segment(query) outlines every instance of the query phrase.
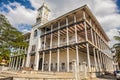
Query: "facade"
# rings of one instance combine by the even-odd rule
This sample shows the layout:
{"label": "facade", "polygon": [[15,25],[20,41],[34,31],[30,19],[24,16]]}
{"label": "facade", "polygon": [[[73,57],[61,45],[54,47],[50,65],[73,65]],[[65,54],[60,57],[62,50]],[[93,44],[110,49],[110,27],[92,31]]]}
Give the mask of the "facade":
{"label": "facade", "polygon": [[[26,56],[26,63],[25,67],[29,67],[33,69],[33,70],[46,71],[66,72],[71,72],[73,69],[73,64],[74,60],[77,67],[80,71],[83,71],[84,65],[83,67],[84,63],[86,67],[88,72],[99,72],[112,71],[114,70],[113,65],[113,59],[111,55],[111,51],[108,45],[109,39],[101,26],[95,17],[91,12],[89,8],[85,5],[81,7],[63,15],[53,20],[49,21],[48,20],[48,16],[50,11],[46,3],[42,3],[44,4],[38,9],[38,15],[36,19],[36,24],[33,25],[30,35],[29,44],[28,50]],[[10,68],[11,67],[14,67],[12,66],[12,61],[10,64]],[[12,60],[17,62],[19,61],[17,60]]]}

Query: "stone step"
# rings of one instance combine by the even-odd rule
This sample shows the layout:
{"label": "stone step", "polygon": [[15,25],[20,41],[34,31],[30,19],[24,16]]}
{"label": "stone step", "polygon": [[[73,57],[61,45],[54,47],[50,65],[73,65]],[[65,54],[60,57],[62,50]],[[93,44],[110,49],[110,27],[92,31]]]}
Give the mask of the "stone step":
{"label": "stone step", "polygon": [[21,73],[20,71],[16,72],[18,71],[14,72],[16,71],[4,71],[3,73],[2,71],[2,74],[0,74],[2,76],[8,77],[13,76],[15,78],[43,78],[41,79],[46,78],[67,78],[65,79],[69,78],[70,79],[74,77],[73,74],[73,73],[59,72],[41,72],[37,71],[39,72],[33,71],[30,73],[28,73],[28,71],[25,73]]}

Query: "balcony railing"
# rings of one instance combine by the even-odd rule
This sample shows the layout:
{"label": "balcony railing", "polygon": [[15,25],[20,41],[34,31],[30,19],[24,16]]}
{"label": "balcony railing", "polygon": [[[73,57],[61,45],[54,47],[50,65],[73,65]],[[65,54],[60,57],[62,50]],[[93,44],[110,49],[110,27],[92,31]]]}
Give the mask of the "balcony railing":
{"label": "balcony railing", "polygon": [[[71,25],[75,23],[72,21],[71,22],[70,21],[68,25]],[[53,31],[58,30],[58,26],[52,30]],[[66,26],[66,24],[62,25],[59,27],[62,28]],[[45,33],[47,34],[51,32],[52,31],[50,30]],[[76,22],[82,21],[82,18],[78,21]],[[40,34],[42,35],[46,34],[44,33]]]}
{"label": "balcony railing", "polygon": [[[50,45],[46,45],[45,48],[45,49],[44,48],[43,44],[40,50],[46,50],[49,49],[50,49]],[[65,42],[60,42],[59,48],[60,47],[62,47],[67,45],[67,44],[66,40]],[[70,40],[69,43],[69,45],[72,45],[76,43],[76,41],[74,40]],[[79,38],[78,43],[85,42],[85,39],[80,39]],[[54,44],[53,43],[52,48],[57,48],[58,46],[58,44]]]}

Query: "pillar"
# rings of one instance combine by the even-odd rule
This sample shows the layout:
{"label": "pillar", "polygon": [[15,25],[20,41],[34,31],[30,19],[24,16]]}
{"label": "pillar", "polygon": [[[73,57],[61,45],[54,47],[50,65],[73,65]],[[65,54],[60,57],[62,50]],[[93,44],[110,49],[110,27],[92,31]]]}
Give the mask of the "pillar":
{"label": "pillar", "polygon": [[98,71],[98,67],[96,57],[96,52],[94,47],[93,49],[94,59],[96,72]]}
{"label": "pillar", "polygon": [[10,57],[9,65],[9,69],[11,69],[12,57]]}
{"label": "pillar", "polygon": [[97,42],[96,33],[94,33],[95,38],[95,42],[96,46],[98,45]]}
{"label": "pillar", "polygon": [[34,64],[35,62],[34,70],[38,70],[39,64],[39,52],[37,51],[35,55],[35,59]]}
{"label": "pillar", "polygon": [[99,51],[97,49],[97,56],[99,69],[99,73],[101,70],[101,66],[100,62]]}
{"label": "pillar", "polygon": [[44,70],[44,64],[45,52],[43,52],[43,54],[42,59],[43,57],[42,66],[42,73]]}
{"label": "pillar", "polygon": [[59,72],[60,59],[60,48],[59,50],[60,44],[60,29],[59,31],[60,27],[60,22],[58,22],[58,43],[57,56],[57,71]]}
{"label": "pillar", "polygon": [[15,69],[15,64],[16,58],[17,57],[13,56],[13,61],[12,68]]}
{"label": "pillar", "polygon": [[102,53],[100,51],[100,56],[99,54],[100,58],[101,70],[103,73],[103,67],[102,56],[101,57]]}
{"label": "pillar", "polygon": [[22,69],[21,68],[21,63],[22,59],[21,61],[22,57],[20,54],[18,65],[18,70]]}
{"label": "pillar", "polygon": [[30,60],[31,56],[28,52],[27,54],[26,65],[26,67],[30,67]]}
{"label": "pillar", "polygon": [[87,57],[88,65],[89,73],[91,71],[91,67],[90,58],[89,48],[89,44],[87,43],[86,42],[87,53]]}
{"label": "pillar", "polygon": [[66,19],[66,24],[67,28],[66,26],[67,32],[67,37],[66,35],[67,39],[67,72],[69,72],[69,46],[68,48],[69,42],[69,33],[68,28],[69,30],[68,25],[68,16]]}
{"label": "pillar", "polygon": [[[42,71],[44,71],[44,64],[45,60],[44,62],[45,58],[44,60],[45,56],[45,52],[43,52],[43,56],[42,67]],[[46,34],[44,37],[44,51],[46,47]],[[46,33],[46,27],[45,29],[45,35]]]}
{"label": "pillar", "polygon": [[20,57],[16,56],[17,59],[16,60],[15,70],[18,70],[18,62],[19,58]]}
{"label": "pillar", "polygon": [[60,49],[58,49],[57,52],[57,65],[58,63],[57,68],[58,73],[59,71],[59,67],[60,61],[59,57],[60,59]]}
{"label": "pillar", "polygon": [[[76,50],[76,61],[77,67],[79,70],[79,56],[78,45],[75,46]],[[75,25],[75,42],[78,43],[78,37],[77,33],[77,29],[76,23]],[[74,22],[75,24],[76,22],[76,14],[74,14]]]}
{"label": "pillar", "polygon": [[94,40],[93,31],[91,27],[91,32],[92,42],[94,45]]}
{"label": "pillar", "polygon": [[22,59],[22,69],[25,65],[25,56],[24,58],[25,54]]}
{"label": "pillar", "polygon": [[[87,57],[88,65],[89,73],[91,71],[91,67],[90,58],[89,48],[89,44],[87,43],[86,42],[87,53]],[[88,37],[87,32],[86,20],[85,11],[83,11],[83,18],[85,21],[84,21],[85,33],[85,40],[88,41]]]}
{"label": "pillar", "polygon": [[[49,71],[51,71],[51,55],[52,51],[50,50],[49,57]],[[51,50],[52,48],[52,34],[51,32],[50,44],[50,48]],[[53,26],[51,24],[51,31],[52,33],[52,28]]]}

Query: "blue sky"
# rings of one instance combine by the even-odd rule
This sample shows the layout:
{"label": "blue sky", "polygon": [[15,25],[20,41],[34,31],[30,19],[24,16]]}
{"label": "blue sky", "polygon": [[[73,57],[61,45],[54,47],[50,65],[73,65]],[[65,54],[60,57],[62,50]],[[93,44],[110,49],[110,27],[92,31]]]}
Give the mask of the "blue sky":
{"label": "blue sky", "polygon": [[[24,6],[26,7],[24,8],[28,8],[34,10],[35,9],[31,4],[29,0],[1,0],[0,3],[0,7],[4,6],[3,5],[3,4],[7,4],[17,2]],[[14,6],[11,6],[13,9],[17,7]],[[7,11],[8,11],[6,7],[4,10]]]}
{"label": "blue sky", "polygon": [[[0,12],[4,11],[8,13],[10,10],[4,6],[2,5],[9,5],[11,3],[17,2],[18,3],[22,6],[23,6],[27,9],[35,10],[35,9],[31,4],[29,0],[1,0],[0,3]],[[24,29],[31,30],[31,25],[29,24],[24,24],[20,23],[22,24],[18,24],[17,29],[21,31],[24,30]],[[16,9],[17,7],[13,5],[9,6],[13,9]],[[25,31],[23,31],[23,32],[24,32]]]}
{"label": "blue sky", "polygon": [[117,0],[116,3],[118,7],[119,11],[120,9],[120,0]]}
{"label": "blue sky", "polygon": [[[86,4],[88,5],[88,6],[91,10],[98,20],[109,37],[111,41],[110,44],[111,44],[115,43],[115,39],[114,41],[113,36],[118,35],[117,31],[120,30],[120,0],[45,0],[48,4],[51,11],[49,20],[53,19],[65,13],[75,9]],[[37,10],[41,5],[43,0],[0,0],[0,13],[4,14],[8,19],[13,26],[24,33],[25,33],[31,30],[31,26],[36,22]],[[72,8],[71,6],[72,4]]]}

